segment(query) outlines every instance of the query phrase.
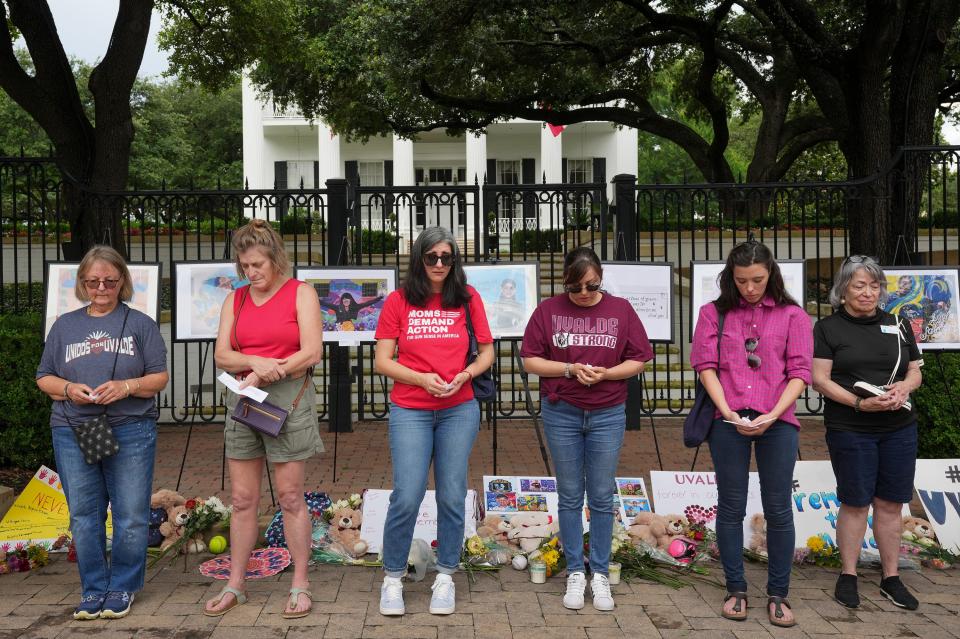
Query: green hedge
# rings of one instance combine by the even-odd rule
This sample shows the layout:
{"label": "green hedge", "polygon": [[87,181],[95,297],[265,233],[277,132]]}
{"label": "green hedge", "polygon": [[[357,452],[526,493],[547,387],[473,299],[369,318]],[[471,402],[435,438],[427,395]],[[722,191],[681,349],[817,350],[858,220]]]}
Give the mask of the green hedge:
{"label": "green hedge", "polygon": [[938,355],[928,353],[924,355],[925,364],[922,368],[923,380],[922,386],[913,393],[918,412],[919,434],[918,458],[960,458],[960,354],[948,353],[939,355],[940,363],[938,363]]}
{"label": "green hedge", "polygon": [[558,252],[563,250],[563,245],[561,237],[561,231],[557,230],[540,230],[532,229],[514,231],[511,236],[511,252],[516,253]]}
{"label": "green hedge", "polygon": [[[23,282],[16,284],[4,284],[0,301],[0,315],[27,312],[41,313],[43,309],[44,297],[43,282]],[[38,318],[36,327],[39,331],[40,322]]]}
{"label": "green hedge", "polygon": [[4,346],[0,351],[0,386],[4,390],[0,395],[0,466],[13,466],[35,470],[41,464],[55,467],[49,423],[51,408],[51,399],[39,390],[35,382],[36,372],[43,348],[39,313],[23,313],[14,315],[0,315],[0,341]]}
{"label": "green hedge", "polygon": [[388,231],[366,229],[362,229],[359,241],[359,252],[363,254],[380,254],[378,253],[391,254],[396,251],[399,236]]}

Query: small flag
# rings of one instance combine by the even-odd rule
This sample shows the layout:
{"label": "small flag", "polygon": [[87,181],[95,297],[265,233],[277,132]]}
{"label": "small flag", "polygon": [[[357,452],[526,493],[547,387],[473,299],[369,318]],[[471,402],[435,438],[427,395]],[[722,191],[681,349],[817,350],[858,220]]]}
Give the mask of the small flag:
{"label": "small flag", "polygon": [[557,137],[564,131],[565,127],[564,125],[558,125],[547,123],[547,126],[550,130],[554,137]]}

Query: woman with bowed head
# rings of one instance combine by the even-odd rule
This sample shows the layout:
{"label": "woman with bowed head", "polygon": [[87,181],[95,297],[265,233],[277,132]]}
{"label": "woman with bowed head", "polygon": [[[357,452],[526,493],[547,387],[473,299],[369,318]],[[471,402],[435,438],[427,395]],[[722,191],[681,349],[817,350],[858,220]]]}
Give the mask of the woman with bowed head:
{"label": "woman with bowed head", "polygon": [[[410,261],[404,286],[386,297],[376,332],[375,369],[394,381],[389,414],[389,436],[394,480],[383,535],[383,563],[385,575],[381,589],[380,611],[384,616],[405,614],[402,583],[420,505],[426,491],[429,467],[433,461],[438,517],[437,577],[433,585],[429,611],[433,614],[452,614],[455,609],[455,589],[452,577],[459,565],[463,536],[468,461],[479,428],[480,408],[473,394],[471,380],[493,364],[493,341],[480,295],[467,284],[456,239],[448,230],[436,226],[421,231],[411,250]],[[480,346],[477,360],[467,365],[469,321]]]}
{"label": "woman with bowed head", "polygon": [[[304,461],[323,450],[317,420],[312,369],[321,360],[322,346],[321,310],[314,288],[289,276],[290,264],[281,238],[265,220],[255,219],[232,234],[232,244],[238,275],[250,282],[227,295],[222,308],[215,350],[216,365],[240,380],[240,388],[255,386],[269,393],[266,402],[289,411],[278,437],[272,437],[228,417],[225,426],[225,447],[230,473],[232,507],[230,531],[231,570],[229,580],[219,594],[205,604],[204,614],[217,617],[246,602],[245,570],[258,536],[257,516],[265,457],[272,462],[283,520],[284,533],[294,568],[291,587],[281,614],[285,619],[308,616],[312,605],[307,572],[310,554],[311,520],[304,498]],[[228,391],[226,402],[229,417],[240,397]]]}
{"label": "woman with bowed head", "polygon": [[797,458],[799,423],[794,413],[796,401],[811,379],[812,334],[809,316],[786,291],[781,272],[769,248],[753,239],[733,247],[718,280],[721,295],[701,308],[691,347],[691,364],[716,407],[715,418],[707,439],[715,469],[718,492],[716,535],[728,591],[720,614],[727,619],[743,620],[747,619],[747,586],[743,565],[743,522],[746,510],[751,454],[755,451],[768,544],[767,616],[772,625],[787,627],[797,624],[787,598],[795,541],[791,491],[794,465]]}
{"label": "woman with bowed head", "polygon": [[[74,294],[89,305],[58,317],[50,330],[36,375],[38,387],[54,400],[51,422],[55,459],[69,509],[71,530],[76,550],[82,590],[80,604],[74,609],[73,618],[81,620],[122,618],[129,613],[136,592],[144,586],[149,518],[156,445],[157,395],[168,383],[166,348],[155,320],[123,303],[133,298],[133,282],[123,257],[110,246],[94,246],[79,263]],[[93,463],[87,462],[73,429],[104,414],[120,450]],[[107,555],[105,522],[108,503],[112,510],[113,538],[109,561]]]}
{"label": "woman with bowed head", "polygon": [[[915,610],[919,603],[897,576],[903,504],[911,502],[917,450],[917,413],[908,396],[921,385],[921,358],[910,323],[883,310],[887,298],[886,277],[881,267],[870,257],[858,255],[845,259],[836,274],[830,296],[833,314],[818,321],[814,328],[813,384],[826,399],[824,414],[826,438],[841,504],[835,530],[842,564],[835,588],[836,601],[853,609],[860,605],[856,568],[868,521],[869,508],[873,506],[873,534],[880,556],[883,576],[879,592],[898,607]],[[858,381],[875,386],[879,394],[864,392],[854,386]]]}
{"label": "woman with bowed head", "polygon": [[586,490],[590,512],[590,563],[593,607],[607,612],[615,606],[610,588],[608,567],[612,543],[615,478],[625,427],[626,380],[639,374],[654,354],[642,323],[629,302],[602,290],[603,268],[594,250],[581,246],[565,257],[563,275],[564,293],[545,300],[535,310],[526,327],[521,349],[525,370],[540,376],[542,418],[557,477],[560,535],[567,561],[568,576],[563,605],[571,610],[583,608],[586,583],[581,513]]}

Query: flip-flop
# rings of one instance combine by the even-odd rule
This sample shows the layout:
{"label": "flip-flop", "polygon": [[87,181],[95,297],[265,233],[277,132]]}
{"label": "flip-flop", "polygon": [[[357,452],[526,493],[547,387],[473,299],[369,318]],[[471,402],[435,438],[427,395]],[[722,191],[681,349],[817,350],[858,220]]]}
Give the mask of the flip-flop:
{"label": "flip-flop", "polygon": [[[785,605],[792,613],[792,607],[785,597],[774,596],[770,596],[767,603],[768,613],[768,617],[771,624],[775,626],[786,628],[792,627],[796,625],[796,618],[789,621],[783,621],[784,614],[782,609]],[[770,604],[774,604],[774,612],[769,612]]]}
{"label": "flip-flop", "polygon": [[209,610],[205,605],[203,611],[205,616],[217,617],[222,616],[234,608],[247,602],[247,595],[243,592],[231,587],[225,586],[220,592],[214,601],[214,605],[219,605],[226,594],[232,594],[234,597],[234,602],[223,609],[215,610]]}
{"label": "flip-flop", "polygon": [[735,604],[732,610],[728,612],[723,606],[721,610],[721,616],[727,619],[739,621],[743,621],[747,619],[747,594],[744,592],[728,592],[723,602],[724,604],[731,599],[736,599]]}
{"label": "flip-flop", "polygon": [[[289,619],[295,619],[305,617],[310,614],[312,608],[312,594],[309,590],[302,588],[291,588],[289,592],[289,598],[284,610],[281,614],[282,618]],[[290,611],[288,609],[297,607],[298,599],[301,594],[306,595],[311,603],[305,610],[299,611]]]}

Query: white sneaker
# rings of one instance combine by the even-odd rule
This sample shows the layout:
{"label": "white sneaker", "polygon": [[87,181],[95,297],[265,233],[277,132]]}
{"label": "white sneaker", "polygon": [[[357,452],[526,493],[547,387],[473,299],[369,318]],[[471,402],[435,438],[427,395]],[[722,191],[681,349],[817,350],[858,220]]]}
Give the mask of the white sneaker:
{"label": "white sneaker", "polygon": [[584,603],[584,593],[586,586],[586,578],[584,572],[577,571],[569,574],[567,579],[566,592],[563,599],[563,604],[565,608],[575,610],[583,609]]}
{"label": "white sneaker", "polygon": [[596,572],[591,579],[591,590],[593,594],[593,607],[599,611],[610,611],[614,609],[615,605],[611,591],[608,576]]}
{"label": "white sneaker", "polygon": [[432,587],[433,592],[430,603],[429,612],[436,615],[446,615],[454,613],[455,609],[455,585],[450,574],[439,573],[437,576]]}
{"label": "white sneaker", "polygon": [[401,578],[395,577],[385,576],[381,587],[380,610],[381,614],[387,616],[399,616],[405,614],[405,607],[403,599],[403,586]]}

